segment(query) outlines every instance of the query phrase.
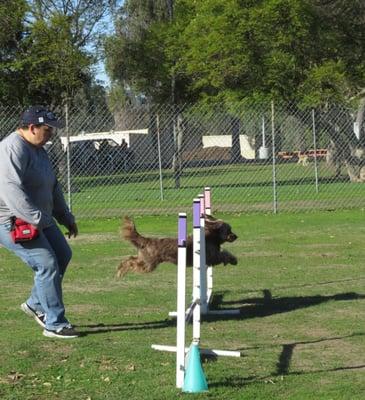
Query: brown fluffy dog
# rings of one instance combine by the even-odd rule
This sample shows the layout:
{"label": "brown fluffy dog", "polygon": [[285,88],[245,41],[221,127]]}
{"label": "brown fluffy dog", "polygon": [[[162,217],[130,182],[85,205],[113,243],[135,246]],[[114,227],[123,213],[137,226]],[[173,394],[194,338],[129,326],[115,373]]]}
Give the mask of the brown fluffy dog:
{"label": "brown fluffy dog", "polygon": [[[117,270],[117,276],[121,277],[130,271],[142,273],[152,272],[161,262],[168,262],[177,264],[177,238],[148,238],[141,235],[137,232],[134,222],[130,218],[126,216],[122,226],[122,235],[124,239],[132,243],[138,250],[138,256],[132,256],[122,261]],[[205,226],[206,248],[206,261],[207,265],[230,264],[237,265],[237,258],[227,251],[220,249],[221,245],[225,242],[234,242],[238,237],[233,233],[229,224],[223,221],[206,215]],[[187,237],[187,265],[192,267],[193,259],[193,245],[192,236]]]}

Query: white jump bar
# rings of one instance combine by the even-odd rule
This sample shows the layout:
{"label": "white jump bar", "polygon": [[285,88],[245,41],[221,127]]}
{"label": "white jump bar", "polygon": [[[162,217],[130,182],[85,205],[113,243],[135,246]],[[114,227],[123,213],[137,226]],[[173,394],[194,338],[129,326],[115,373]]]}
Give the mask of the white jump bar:
{"label": "white jump bar", "polygon": [[[208,349],[200,348],[200,352],[203,354],[213,356],[226,356],[237,357],[241,357],[241,352],[239,351],[218,350],[214,349]],[[154,350],[172,352],[176,352],[176,346],[160,345],[151,345],[151,346]],[[185,353],[188,353],[189,349],[187,346],[185,349]]]}
{"label": "white jump bar", "polygon": [[[238,315],[240,314],[240,310],[238,309],[228,309],[224,310],[208,310],[208,311],[207,315]],[[168,313],[168,316],[176,318],[177,316],[177,312],[175,311],[173,311]],[[186,316],[188,316],[191,312],[191,310],[189,308],[186,312]]]}

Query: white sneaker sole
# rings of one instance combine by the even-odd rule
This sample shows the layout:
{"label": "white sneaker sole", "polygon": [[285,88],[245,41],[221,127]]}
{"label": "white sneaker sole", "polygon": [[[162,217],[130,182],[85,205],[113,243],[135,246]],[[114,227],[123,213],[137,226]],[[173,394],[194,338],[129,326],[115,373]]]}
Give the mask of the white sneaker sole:
{"label": "white sneaker sole", "polygon": [[47,330],[48,329],[44,329],[43,334],[46,337],[53,338],[64,339],[68,339],[79,338],[79,335],[61,335],[56,332]]}
{"label": "white sneaker sole", "polygon": [[22,303],[20,307],[23,312],[34,319],[42,328],[45,328],[45,325],[34,312],[30,309],[26,303]]}

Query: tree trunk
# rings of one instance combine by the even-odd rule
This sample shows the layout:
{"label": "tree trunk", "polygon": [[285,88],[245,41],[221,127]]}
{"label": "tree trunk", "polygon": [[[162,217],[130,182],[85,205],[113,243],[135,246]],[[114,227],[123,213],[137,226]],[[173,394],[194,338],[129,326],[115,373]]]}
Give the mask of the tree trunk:
{"label": "tree trunk", "polygon": [[232,138],[231,157],[231,162],[239,162],[241,159],[240,138],[240,121],[238,118],[234,117],[233,116],[231,124]]}

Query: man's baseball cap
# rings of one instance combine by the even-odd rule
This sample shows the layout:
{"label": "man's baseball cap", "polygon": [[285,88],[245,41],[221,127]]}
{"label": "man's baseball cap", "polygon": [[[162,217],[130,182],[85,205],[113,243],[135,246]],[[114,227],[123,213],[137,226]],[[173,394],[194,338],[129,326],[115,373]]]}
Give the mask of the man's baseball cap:
{"label": "man's baseball cap", "polygon": [[47,125],[54,128],[62,128],[64,125],[62,121],[56,117],[56,115],[43,106],[30,106],[25,110],[21,116],[21,124],[24,125],[32,124],[39,125]]}

